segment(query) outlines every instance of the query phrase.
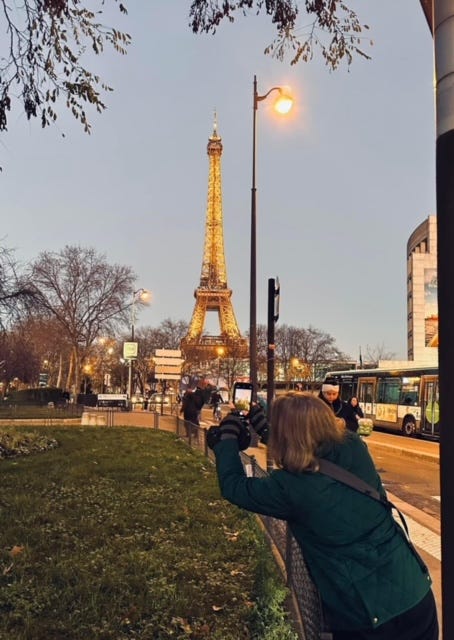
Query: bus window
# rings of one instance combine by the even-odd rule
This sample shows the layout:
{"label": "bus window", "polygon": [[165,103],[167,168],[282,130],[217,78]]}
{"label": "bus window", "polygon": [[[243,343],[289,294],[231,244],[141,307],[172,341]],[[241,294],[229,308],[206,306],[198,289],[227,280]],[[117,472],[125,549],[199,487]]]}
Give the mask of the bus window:
{"label": "bus window", "polygon": [[339,376],[338,380],[340,388],[339,395],[341,400],[348,401],[351,397],[356,395],[356,380],[354,384],[354,382],[351,375],[344,376]]}
{"label": "bus window", "polygon": [[378,392],[377,397],[379,403],[388,404],[398,404],[401,392],[401,378],[383,378],[378,381]]}
{"label": "bus window", "polygon": [[409,406],[417,406],[419,403],[419,396],[420,378],[408,378],[404,377],[403,379],[401,392],[400,403],[401,404]]}
{"label": "bus window", "polygon": [[372,382],[368,382],[366,383],[361,383],[359,387],[359,401],[365,403],[373,403],[373,386],[374,386]]}

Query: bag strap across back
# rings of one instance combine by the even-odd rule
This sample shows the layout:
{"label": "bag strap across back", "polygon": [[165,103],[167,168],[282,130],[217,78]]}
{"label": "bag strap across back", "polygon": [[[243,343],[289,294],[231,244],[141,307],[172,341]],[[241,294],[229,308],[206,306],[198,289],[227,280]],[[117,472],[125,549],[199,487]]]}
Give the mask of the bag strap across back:
{"label": "bag strap across back", "polygon": [[406,541],[424,573],[429,573],[427,566],[424,562],[411,541],[407,524],[405,518],[401,512],[386,496],[381,494],[369,484],[354,474],[340,466],[325,459],[317,459],[319,472],[332,478],[358,491],[379,502],[391,512],[394,508],[398,514],[401,521],[404,532]]}

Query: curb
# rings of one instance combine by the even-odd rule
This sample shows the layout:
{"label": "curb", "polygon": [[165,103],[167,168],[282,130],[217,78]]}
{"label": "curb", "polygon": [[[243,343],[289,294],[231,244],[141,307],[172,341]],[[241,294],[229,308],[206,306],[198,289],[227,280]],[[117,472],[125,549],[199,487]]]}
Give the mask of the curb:
{"label": "curb", "polygon": [[376,449],[392,450],[396,453],[400,454],[401,456],[420,459],[420,460],[424,460],[439,466],[439,455],[429,453],[429,452],[418,451],[409,449],[404,449],[400,447],[390,444],[382,443],[371,441],[367,441],[367,445],[369,449],[375,448]]}

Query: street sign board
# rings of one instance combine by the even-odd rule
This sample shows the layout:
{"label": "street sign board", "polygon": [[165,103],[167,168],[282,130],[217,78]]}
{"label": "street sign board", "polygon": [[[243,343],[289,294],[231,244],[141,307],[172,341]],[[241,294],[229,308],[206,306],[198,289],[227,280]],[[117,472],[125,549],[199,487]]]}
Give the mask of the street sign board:
{"label": "street sign board", "polygon": [[137,358],[138,354],[138,343],[136,342],[124,342],[123,345],[123,358],[126,359],[133,359]]}
{"label": "street sign board", "polygon": [[181,350],[161,349],[156,349],[155,352],[155,356],[160,357],[166,357],[181,358],[181,354],[182,356]]}
{"label": "street sign board", "polygon": [[39,387],[46,387],[48,384],[49,375],[47,372],[43,372],[39,374]]}
{"label": "street sign board", "polygon": [[174,366],[168,365],[155,365],[155,372],[158,373],[180,373],[181,371],[181,366],[179,365]]}
{"label": "street sign board", "polygon": [[160,357],[156,357],[155,356],[154,361],[156,365],[166,365],[181,366],[181,364],[185,361],[181,358]]}
{"label": "street sign board", "polygon": [[181,368],[184,361],[181,355],[181,350],[161,349],[156,349],[154,358],[155,368],[155,378],[162,380],[179,380],[181,376]]}
{"label": "street sign board", "polygon": [[156,378],[157,377],[160,380],[180,380],[181,376],[181,374],[179,373],[177,374],[157,374]]}

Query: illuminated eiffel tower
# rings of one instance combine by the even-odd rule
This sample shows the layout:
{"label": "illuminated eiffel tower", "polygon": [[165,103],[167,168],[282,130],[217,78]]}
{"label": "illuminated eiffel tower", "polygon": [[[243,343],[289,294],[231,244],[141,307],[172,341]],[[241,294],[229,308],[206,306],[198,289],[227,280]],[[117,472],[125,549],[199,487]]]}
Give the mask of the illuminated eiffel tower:
{"label": "illuminated eiffel tower", "polygon": [[[248,357],[248,341],[241,336],[231,301],[232,290],[228,288],[224,247],[221,166],[221,158],[223,149],[221,137],[217,134],[217,124],[215,116],[214,128],[207,145],[207,152],[209,159],[209,170],[204,249],[200,283],[194,293],[196,300],[188,332],[181,342],[181,349],[186,352],[197,350],[200,356],[209,359],[218,356],[220,346],[224,349],[223,356]],[[220,336],[203,335],[207,312],[217,312],[219,322]]]}

